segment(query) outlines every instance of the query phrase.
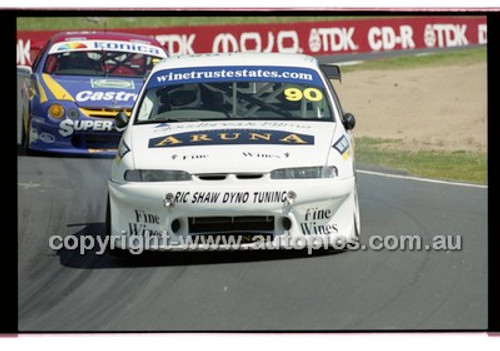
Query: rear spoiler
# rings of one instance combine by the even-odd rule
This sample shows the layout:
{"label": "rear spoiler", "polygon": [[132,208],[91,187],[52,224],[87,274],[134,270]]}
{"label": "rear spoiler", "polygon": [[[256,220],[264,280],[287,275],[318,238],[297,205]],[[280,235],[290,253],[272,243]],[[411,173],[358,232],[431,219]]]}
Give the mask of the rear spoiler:
{"label": "rear spoiler", "polygon": [[321,64],[320,67],[325,75],[330,79],[334,79],[340,81],[341,83],[341,75],[340,68],[338,65],[328,64]]}

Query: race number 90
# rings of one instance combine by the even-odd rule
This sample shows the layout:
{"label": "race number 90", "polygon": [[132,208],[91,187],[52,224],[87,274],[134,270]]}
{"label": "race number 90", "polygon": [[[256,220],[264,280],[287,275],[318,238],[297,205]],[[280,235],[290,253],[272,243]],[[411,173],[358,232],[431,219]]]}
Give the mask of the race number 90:
{"label": "race number 90", "polygon": [[300,89],[296,88],[288,88],[284,90],[284,92],[285,98],[289,101],[299,101],[303,98],[305,98],[309,101],[318,102],[316,101],[321,101],[323,98],[321,91],[316,88],[307,88],[302,91]]}

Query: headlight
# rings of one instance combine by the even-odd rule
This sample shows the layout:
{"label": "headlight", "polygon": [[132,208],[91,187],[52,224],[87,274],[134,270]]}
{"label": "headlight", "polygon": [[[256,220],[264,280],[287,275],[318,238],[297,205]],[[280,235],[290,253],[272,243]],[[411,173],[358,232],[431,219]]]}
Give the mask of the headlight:
{"label": "headlight", "polygon": [[49,117],[56,119],[60,119],[60,118],[64,117],[64,115],[65,111],[63,106],[59,104],[55,103],[49,107],[48,112]]}
{"label": "headlight", "polygon": [[276,169],[270,173],[272,179],[308,179],[329,178],[337,177],[338,173],[337,168],[333,166],[324,167],[320,166],[315,167],[290,168]]}
{"label": "headlight", "polygon": [[128,146],[125,142],[123,138],[122,138],[119,143],[118,150],[117,149],[117,154],[119,158],[123,158],[129,151],[130,153],[130,149]]}
{"label": "headlight", "polygon": [[124,179],[127,181],[138,182],[150,182],[173,181],[184,181],[191,180],[191,174],[183,171],[161,170],[127,170],[124,175]]}
{"label": "headlight", "polygon": [[71,119],[77,119],[79,117],[79,113],[77,109],[73,108],[70,108],[68,111],[68,117]]}

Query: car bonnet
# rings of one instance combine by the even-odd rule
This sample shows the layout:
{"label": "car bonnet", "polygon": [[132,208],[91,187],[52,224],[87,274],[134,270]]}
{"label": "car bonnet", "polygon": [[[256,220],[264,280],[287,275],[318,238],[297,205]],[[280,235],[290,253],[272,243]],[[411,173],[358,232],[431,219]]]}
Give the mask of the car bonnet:
{"label": "car bonnet", "polygon": [[331,146],[332,138],[336,124],[332,122],[310,121],[306,122],[296,121],[210,121],[206,122],[164,123],[131,126],[131,147],[134,157],[134,164],[137,169],[173,169],[196,173],[267,172],[277,168],[290,167],[318,166],[325,165]]}
{"label": "car bonnet", "polygon": [[135,101],[142,86],[143,82],[143,78],[102,77],[90,76],[78,76],[42,74],[42,79],[49,91],[56,100],[67,100],[74,101],[79,107],[106,108],[132,108]]}

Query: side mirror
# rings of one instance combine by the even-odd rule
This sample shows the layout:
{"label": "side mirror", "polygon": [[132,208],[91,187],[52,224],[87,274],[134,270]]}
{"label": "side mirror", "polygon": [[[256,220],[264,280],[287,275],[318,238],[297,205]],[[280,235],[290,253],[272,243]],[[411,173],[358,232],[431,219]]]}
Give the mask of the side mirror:
{"label": "side mirror", "polygon": [[126,128],[128,124],[129,118],[125,112],[121,111],[115,118],[115,126],[117,130],[121,132],[122,131]]}
{"label": "side mirror", "polygon": [[344,127],[348,130],[352,130],[355,126],[356,125],[356,121],[354,115],[350,113],[344,113],[343,116],[343,123]]}
{"label": "side mirror", "polygon": [[30,76],[33,72],[32,73],[32,68],[31,66],[23,65],[18,65],[17,68],[17,73],[26,76]]}

